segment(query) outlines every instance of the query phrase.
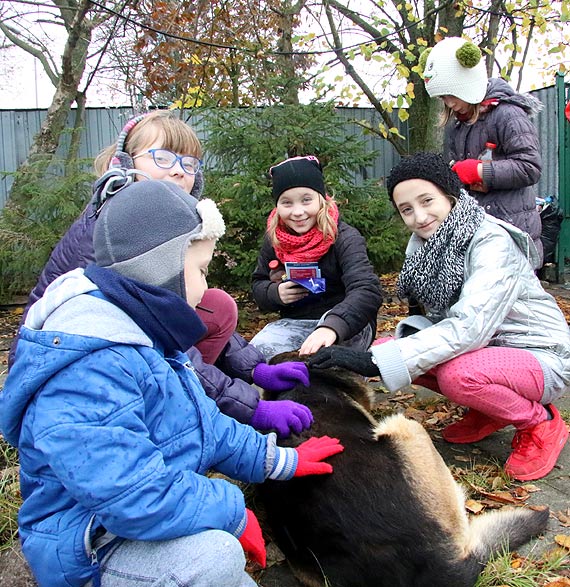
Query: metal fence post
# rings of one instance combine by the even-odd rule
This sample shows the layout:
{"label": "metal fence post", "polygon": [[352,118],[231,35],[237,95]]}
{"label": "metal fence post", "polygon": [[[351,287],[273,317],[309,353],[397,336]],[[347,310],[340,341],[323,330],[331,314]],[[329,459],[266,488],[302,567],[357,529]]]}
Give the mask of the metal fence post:
{"label": "metal fence post", "polygon": [[565,83],[564,73],[558,72],[556,76],[557,101],[558,105],[558,135],[559,139],[558,150],[558,157],[559,191],[558,196],[559,204],[564,213],[564,218],[559,236],[556,259],[557,259],[557,273],[559,282],[565,283],[566,278],[570,278],[568,274],[568,267],[570,263],[570,121],[565,118],[565,105],[570,102],[570,83]]}

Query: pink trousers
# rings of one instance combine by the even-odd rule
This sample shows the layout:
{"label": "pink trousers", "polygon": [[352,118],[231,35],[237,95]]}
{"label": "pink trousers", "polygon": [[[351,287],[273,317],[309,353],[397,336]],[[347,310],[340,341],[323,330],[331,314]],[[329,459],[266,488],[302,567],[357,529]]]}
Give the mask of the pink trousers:
{"label": "pink trousers", "polygon": [[237,326],[238,314],[237,304],[233,298],[221,289],[209,288],[205,293],[196,311],[200,318],[206,326],[207,331],[203,338],[195,345],[202,355],[204,362],[214,364],[235,330]]}
{"label": "pink trousers", "polygon": [[[505,347],[486,347],[459,356],[433,368],[425,374],[417,378],[413,383],[440,393],[457,404],[477,410],[491,418],[514,426],[519,429],[529,428],[546,420],[549,414],[540,402],[544,391],[544,376],[539,362],[528,350]],[[373,344],[380,344],[391,339],[379,339]]]}

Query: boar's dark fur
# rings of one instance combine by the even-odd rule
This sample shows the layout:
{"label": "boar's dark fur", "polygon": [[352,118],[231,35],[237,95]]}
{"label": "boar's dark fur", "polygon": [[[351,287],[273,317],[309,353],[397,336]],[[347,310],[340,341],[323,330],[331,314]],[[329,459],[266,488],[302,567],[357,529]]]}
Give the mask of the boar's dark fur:
{"label": "boar's dark fur", "polygon": [[[312,429],[279,443],[284,446],[296,446],[311,436],[326,435],[339,438],[345,448],[344,452],[327,460],[335,467],[332,475],[301,477],[285,482],[267,482],[257,487],[256,502],[263,506],[269,530],[284,553],[299,580],[308,586],[353,587],[472,587],[490,556],[505,547],[517,548],[545,529],[549,515],[548,509],[537,511],[522,508],[486,513],[469,519],[464,506],[465,496],[421,425],[400,415],[388,417],[377,423],[370,414],[370,398],[368,388],[360,378],[344,370],[331,369],[310,371],[311,387],[300,386],[277,397],[305,404],[312,410],[315,419]],[[290,354],[273,361],[292,359]]]}

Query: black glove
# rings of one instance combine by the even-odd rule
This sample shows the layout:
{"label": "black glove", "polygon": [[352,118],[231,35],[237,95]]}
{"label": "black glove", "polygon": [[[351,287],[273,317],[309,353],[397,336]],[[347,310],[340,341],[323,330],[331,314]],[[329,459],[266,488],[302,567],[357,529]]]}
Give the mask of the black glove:
{"label": "black glove", "polygon": [[360,374],[368,377],[379,376],[379,370],[376,364],[372,360],[372,353],[364,351],[358,351],[350,348],[337,345],[320,348],[317,352],[308,359],[307,363],[310,368],[324,369],[334,367],[340,367]]}

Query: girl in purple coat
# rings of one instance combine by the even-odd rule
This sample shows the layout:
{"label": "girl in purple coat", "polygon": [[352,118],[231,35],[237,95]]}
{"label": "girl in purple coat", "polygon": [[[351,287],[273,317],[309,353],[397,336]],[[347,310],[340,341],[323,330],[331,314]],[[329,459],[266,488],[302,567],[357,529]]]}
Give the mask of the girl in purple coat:
{"label": "girl in purple coat", "polygon": [[[128,122],[119,135],[116,143],[106,148],[95,160],[95,170],[100,176],[95,185],[93,199],[55,248],[31,294],[22,321],[23,325],[29,307],[42,296],[48,285],[61,275],[76,268],[83,268],[94,261],[93,232],[97,212],[108,198],[133,182],[152,179],[169,181],[199,199],[203,191],[202,154],[201,145],[193,130],[172,112],[159,110],[137,116]],[[310,426],[313,418],[307,408],[290,401],[267,402],[261,399],[259,393],[250,383],[276,392],[291,388],[297,383],[308,384],[308,374],[304,363],[297,362],[271,366],[267,365],[262,355],[235,332],[237,321],[237,305],[230,295],[218,289],[207,289],[196,311],[206,327],[206,333],[187,352],[208,395],[215,400],[221,410],[241,422],[250,424],[260,430],[276,430],[280,436],[288,436],[292,430],[297,433]],[[16,356],[17,339],[10,352],[10,367]]]}
{"label": "girl in purple coat", "polygon": [[[535,185],[540,179],[542,166],[538,133],[530,117],[542,109],[542,104],[532,96],[518,94],[502,79],[488,79],[480,49],[472,43],[457,37],[449,37],[441,41],[428,51],[424,73],[425,88],[431,97],[439,97],[444,104],[443,122],[446,126],[445,157],[470,193],[487,213],[516,226],[530,235],[539,253],[538,268],[542,265],[541,220],[537,210]],[[492,161],[482,155],[489,142],[492,149]]]}

